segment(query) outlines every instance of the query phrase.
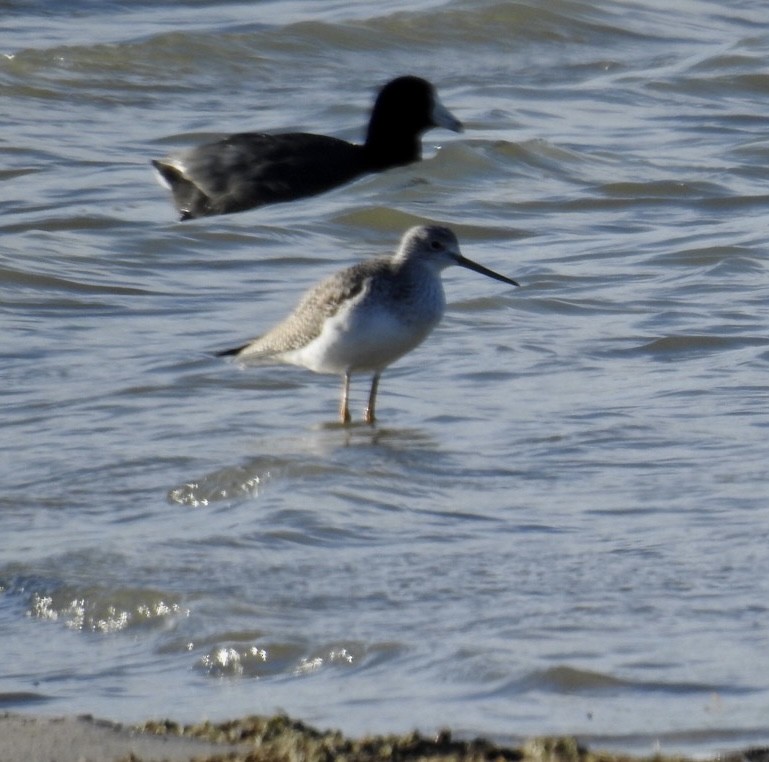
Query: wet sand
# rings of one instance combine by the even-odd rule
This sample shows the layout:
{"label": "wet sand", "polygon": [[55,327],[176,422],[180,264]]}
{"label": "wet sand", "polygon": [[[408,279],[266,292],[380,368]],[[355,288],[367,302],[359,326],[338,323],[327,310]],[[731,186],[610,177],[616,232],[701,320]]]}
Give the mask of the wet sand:
{"label": "wet sand", "polygon": [[5,762],[80,762],[147,761],[186,762],[190,760],[204,760],[235,750],[194,739],[168,735],[162,736],[139,732],[129,727],[85,716],[56,718],[3,714],[0,718],[0,761]]}
{"label": "wet sand", "polygon": [[[283,715],[268,717],[250,717],[223,723],[207,723],[185,726],[169,721],[150,721],[139,726],[125,726],[87,716],[50,718],[5,713],[0,716],[0,761],[5,762],[251,762],[306,762],[341,760],[349,762],[368,762],[394,760],[413,762],[417,760],[479,762],[487,760],[514,760],[518,762],[631,762],[643,759],[659,762],[680,762],[686,758],[656,755],[644,758],[589,750],[571,738],[552,738],[532,739],[519,748],[502,747],[482,739],[454,740],[449,731],[443,731],[435,739],[413,733],[397,736],[374,736],[357,739],[347,738],[337,731],[320,731]],[[769,749],[750,749],[712,758],[723,762],[769,762]]]}

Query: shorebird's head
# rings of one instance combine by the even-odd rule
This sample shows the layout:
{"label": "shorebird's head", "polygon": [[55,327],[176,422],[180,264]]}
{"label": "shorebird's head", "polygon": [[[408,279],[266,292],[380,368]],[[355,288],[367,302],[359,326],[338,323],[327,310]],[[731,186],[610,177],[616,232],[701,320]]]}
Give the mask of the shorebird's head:
{"label": "shorebird's head", "polygon": [[493,271],[465,257],[461,253],[457,237],[451,229],[442,226],[430,225],[411,228],[404,234],[398,251],[395,257],[396,261],[407,262],[420,262],[430,267],[437,273],[454,264],[508,284],[518,286],[516,281]]}

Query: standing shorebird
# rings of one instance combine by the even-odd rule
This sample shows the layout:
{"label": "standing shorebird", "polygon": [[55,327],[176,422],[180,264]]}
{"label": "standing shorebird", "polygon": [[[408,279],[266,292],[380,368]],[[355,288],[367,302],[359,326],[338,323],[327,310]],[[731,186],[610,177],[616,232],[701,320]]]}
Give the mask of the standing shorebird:
{"label": "standing shorebird", "polygon": [[418,161],[421,156],[420,136],[431,127],[443,127],[460,133],[462,125],[441,103],[432,85],[423,79],[411,75],[391,80],[379,92],[372,111],[364,144],[358,145],[333,137],[306,133],[265,134],[252,132],[235,134],[152,162],[161,183],[172,191],[174,202],[183,220],[205,216],[233,213],[272,203],[289,201],[325,192],[367,173],[377,172]]}
{"label": "standing shorebird", "polygon": [[375,423],[375,404],[380,375],[386,367],[420,344],[440,321],[445,309],[445,297],[441,277],[442,270],[452,265],[458,265],[511,285],[519,286],[516,281],[492,271],[462,256],[456,236],[449,228],[437,226],[419,226],[406,232],[397,251],[393,256],[360,263],[336,273],[309,290],[291,315],[264,335],[244,345],[217,353],[221,356],[232,356],[245,361],[281,361],[305,367],[315,372],[342,374],[344,379],[340,413],[341,423],[350,423],[348,400],[351,373],[360,371],[372,372],[374,376],[363,421],[369,424]]}

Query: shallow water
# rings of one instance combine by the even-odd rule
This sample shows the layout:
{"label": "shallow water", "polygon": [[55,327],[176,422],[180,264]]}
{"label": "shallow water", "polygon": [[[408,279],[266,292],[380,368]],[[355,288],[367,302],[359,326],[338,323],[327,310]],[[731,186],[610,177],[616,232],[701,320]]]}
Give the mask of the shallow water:
{"label": "shallow water", "polygon": [[[698,753],[769,741],[769,599],[767,266],[769,19],[762,3],[660,2],[437,2],[322,5],[309,2],[93,4],[3,3],[0,86],[4,100],[0,262],[3,406],[0,637],[6,666],[0,702],[4,708],[53,714],[86,712],[127,722],[161,715],[189,721],[283,710],[312,723],[353,732],[452,729],[505,741],[541,733],[570,733],[607,748]],[[256,335],[286,314],[307,286],[339,267],[392,249],[407,226],[429,220],[454,227],[466,255],[523,283],[517,291],[458,268],[445,273],[448,313],[430,340],[383,375],[376,428],[334,424],[340,380],[288,367],[239,369],[211,353]],[[427,76],[467,129],[461,136],[437,130],[424,136],[425,160],[302,202],[180,225],[147,160],[216,134],[246,129],[305,129],[359,140],[376,86],[405,71]],[[368,379],[356,378],[352,389],[355,412],[364,406]]]}

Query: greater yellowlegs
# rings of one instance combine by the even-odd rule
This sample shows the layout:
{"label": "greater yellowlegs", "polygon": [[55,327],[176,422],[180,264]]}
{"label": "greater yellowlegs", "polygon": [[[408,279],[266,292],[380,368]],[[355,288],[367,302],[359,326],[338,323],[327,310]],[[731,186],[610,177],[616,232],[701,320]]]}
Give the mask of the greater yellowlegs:
{"label": "greater yellowlegs", "polygon": [[420,135],[430,128],[441,126],[459,133],[463,125],[441,104],[431,83],[412,75],[392,80],[379,92],[370,119],[365,144],[358,145],[333,137],[303,133],[268,134],[256,133],[240,133],[152,162],[161,183],[171,190],[182,220],[204,216],[232,213],[271,203],[293,200],[330,190],[361,175],[415,162],[421,158]]}
{"label": "greater yellowlegs", "polygon": [[365,261],[336,273],[309,290],[291,315],[262,336],[244,345],[217,353],[221,356],[233,356],[244,361],[280,361],[305,367],[316,372],[342,374],[344,379],[340,413],[342,423],[350,423],[348,400],[351,373],[359,371],[372,372],[373,377],[364,419],[365,423],[374,423],[376,395],[381,374],[386,367],[421,343],[438,323],[445,309],[445,297],[440,273],[448,266],[458,265],[511,285],[519,285],[516,281],[486,268],[462,256],[456,236],[449,228],[431,225],[415,227],[406,232],[396,253],[390,257]]}

